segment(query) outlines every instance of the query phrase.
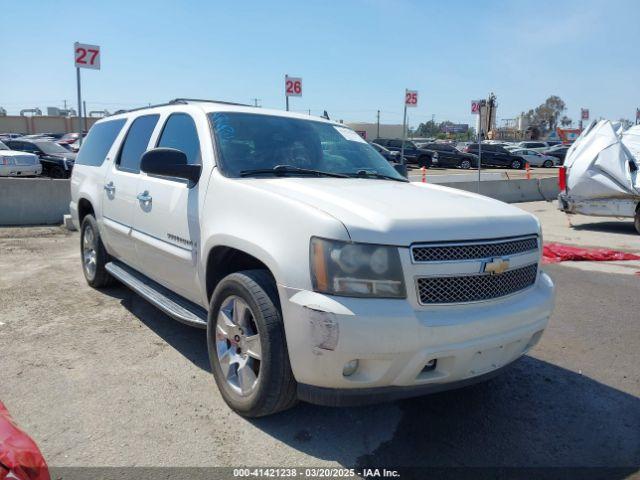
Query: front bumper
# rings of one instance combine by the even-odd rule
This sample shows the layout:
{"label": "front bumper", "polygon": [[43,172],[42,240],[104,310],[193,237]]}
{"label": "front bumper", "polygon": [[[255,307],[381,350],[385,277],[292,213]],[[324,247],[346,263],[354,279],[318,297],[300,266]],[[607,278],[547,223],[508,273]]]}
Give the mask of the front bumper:
{"label": "front bumper", "polygon": [[[478,381],[516,360],[537,343],[546,327],[554,305],[555,293],[551,279],[541,271],[534,287],[504,298],[467,305],[444,305],[415,308],[407,300],[363,299],[330,296],[279,286],[288,347],[293,373],[300,386],[300,398],[325,404],[344,404],[361,403],[362,399],[376,401],[387,397],[396,398],[453,388]],[[343,376],[343,366],[355,358],[360,363],[356,372],[349,376]],[[435,368],[426,367],[431,360],[437,360]]]}

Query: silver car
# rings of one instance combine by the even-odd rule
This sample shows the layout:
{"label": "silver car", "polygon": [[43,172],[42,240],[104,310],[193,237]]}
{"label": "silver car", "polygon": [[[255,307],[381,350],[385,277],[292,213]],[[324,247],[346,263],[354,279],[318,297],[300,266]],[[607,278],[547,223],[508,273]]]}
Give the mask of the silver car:
{"label": "silver car", "polygon": [[527,162],[532,166],[543,167],[549,168],[555,166],[559,164],[559,158],[548,155],[543,154],[534,150],[528,149],[515,149],[510,151],[512,154],[520,156]]}
{"label": "silver car", "polygon": [[8,176],[17,177],[36,176],[41,174],[42,170],[42,166],[37,156],[33,154],[9,149],[10,148],[0,141],[0,177]]}

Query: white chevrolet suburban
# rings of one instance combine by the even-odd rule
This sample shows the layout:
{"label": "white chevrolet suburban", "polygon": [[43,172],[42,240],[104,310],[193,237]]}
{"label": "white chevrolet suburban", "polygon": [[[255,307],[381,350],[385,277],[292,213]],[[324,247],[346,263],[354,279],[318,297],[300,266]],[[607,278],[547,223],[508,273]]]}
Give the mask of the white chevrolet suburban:
{"label": "white chevrolet suburban", "polygon": [[88,284],[100,289],[116,278],[171,317],[206,330],[211,369],[224,401],[242,416],[262,416],[288,408],[299,399],[326,405],[350,405],[420,395],[470,384],[491,377],[532,348],[539,341],[554,306],[554,285],[540,267],[542,238],[537,218],[516,208],[485,197],[435,185],[409,182],[353,130],[325,119],[222,102],[178,99],[168,104],[125,112],[100,120],[91,129],[81,149],[71,179],[71,216],[80,229],[82,266]]}

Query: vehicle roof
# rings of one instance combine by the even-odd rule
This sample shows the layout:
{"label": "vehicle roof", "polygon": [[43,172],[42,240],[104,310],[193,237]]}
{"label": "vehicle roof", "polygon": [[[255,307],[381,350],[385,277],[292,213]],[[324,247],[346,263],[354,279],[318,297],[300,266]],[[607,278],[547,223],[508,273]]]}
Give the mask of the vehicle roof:
{"label": "vehicle roof", "polygon": [[184,110],[185,105],[193,108],[202,110],[206,114],[220,112],[231,112],[248,113],[306,120],[318,121],[348,128],[346,125],[318,116],[311,116],[307,114],[293,112],[275,109],[269,109],[265,108],[220,101],[192,99],[176,99],[166,104],[156,105],[116,113],[110,116],[103,118],[95,123],[101,123],[105,121],[121,118],[127,118],[132,115],[138,116],[175,110]]}

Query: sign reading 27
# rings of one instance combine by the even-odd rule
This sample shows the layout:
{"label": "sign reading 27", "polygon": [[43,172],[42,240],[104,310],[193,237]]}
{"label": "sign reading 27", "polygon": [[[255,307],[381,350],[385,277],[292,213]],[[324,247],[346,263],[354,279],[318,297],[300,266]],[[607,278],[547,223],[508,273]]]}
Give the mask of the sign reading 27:
{"label": "sign reading 27", "polygon": [[77,42],[74,45],[74,59],[76,68],[81,68],[100,69],[100,47],[96,45],[81,44]]}

